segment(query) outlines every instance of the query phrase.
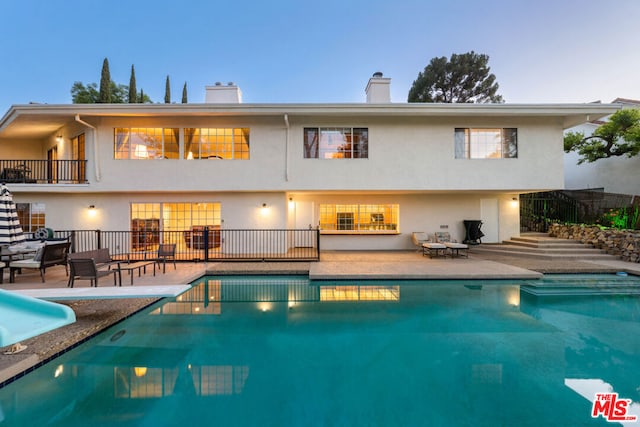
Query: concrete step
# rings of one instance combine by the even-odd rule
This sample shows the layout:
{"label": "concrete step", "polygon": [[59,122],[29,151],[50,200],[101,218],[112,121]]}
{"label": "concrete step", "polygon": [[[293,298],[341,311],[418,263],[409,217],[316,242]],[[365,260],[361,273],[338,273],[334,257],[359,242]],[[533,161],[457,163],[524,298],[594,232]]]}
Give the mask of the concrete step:
{"label": "concrete step", "polygon": [[509,256],[516,256],[547,260],[614,260],[618,258],[594,249],[590,249],[570,250],[566,251],[562,250],[558,251],[544,250],[529,248],[521,248],[511,245],[479,245],[471,248],[471,253],[488,253]]}
{"label": "concrete step", "polygon": [[482,244],[472,248],[473,251],[503,255],[507,256],[526,257],[545,260],[564,260],[568,261],[591,260],[614,260],[618,258],[607,254],[601,250],[575,240],[554,238],[545,233],[524,233],[518,236],[505,241],[501,244]]}
{"label": "concrete step", "polygon": [[588,246],[582,245],[574,247],[558,247],[560,248],[544,246],[546,247],[534,247],[506,244],[500,244],[498,245],[490,245],[491,247],[495,247],[500,249],[534,253],[561,254],[582,253],[586,254],[593,253],[604,253],[604,251]]}
{"label": "concrete step", "polygon": [[585,247],[589,248],[589,245],[585,245],[581,243],[573,241],[551,242],[546,242],[530,241],[520,240],[516,238],[512,238],[512,239],[504,241],[502,244],[515,246],[519,247],[539,249],[572,249],[570,250],[585,248]]}

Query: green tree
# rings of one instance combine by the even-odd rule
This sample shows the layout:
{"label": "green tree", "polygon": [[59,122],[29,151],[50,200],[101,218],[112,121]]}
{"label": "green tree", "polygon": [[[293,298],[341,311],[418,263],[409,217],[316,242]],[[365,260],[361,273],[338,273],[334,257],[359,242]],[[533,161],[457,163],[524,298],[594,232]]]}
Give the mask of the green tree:
{"label": "green tree", "polygon": [[[98,89],[98,85],[96,83],[92,83],[85,85],[81,82],[75,82],[71,89],[72,103],[79,103],[88,104],[97,103],[101,103],[100,93]],[[128,98],[128,87],[124,85],[119,85],[112,81],[111,80],[109,87],[110,87],[109,91],[111,94],[111,103],[126,103]]]}
{"label": "green tree", "polygon": [[631,157],[637,156],[640,152],[640,109],[622,109],[611,115],[609,120],[596,129],[591,135],[586,136],[581,132],[568,132],[564,138],[564,150],[568,153],[572,151],[577,152],[580,156],[578,164],[586,162],[592,163],[599,159],[622,156]]}
{"label": "green tree", "polygon": [[109,63],[106,57],[103,62],[102,70],[101,74],[99,96],[99,103],[112,103],[111,82],[109,67]]}
{"label": "green tree", "polygon": [[464,54],[452,54],[449,60],[445,57],[434,57],[413,83],[408,95],[408,102],[461,103],[487,103],[491,102],[498,103],[504,102],[502,96],[497,94],[499,87],[494,74],[490,73],[490,67],[488,66],[489,56],[472,51]]}
{"label": "green tree", "polygon": [[96,83],[91,83],[86,86],[81,82],[75,81],[71,89],[72,102],[75,104],[91,104],[99,102],[99,93]]}
{"label": "green tree", "polygon": [[183,87],[182,94],[182,103],[184,104],[188,103],[187,98],[187,83],[185,82]]}
{"label": "green tree", "polygon": [[152,101],[149,97],[149,96],[144,93],[142,89],[141,88],[137,103],[152,103]]}
{"label": "green tree", "polygon": [[170,80],[168,74],[166,78],[165,91],[164,102],[168,104],[169,103],[171,103],[170,84]]}
{"label": "green tree", "polygon": [[136,103],[137,101],[137,93],[136,82],[134,66],[133,63],[131,67],[131,72],[130,81],[128,89],[128,103]]}

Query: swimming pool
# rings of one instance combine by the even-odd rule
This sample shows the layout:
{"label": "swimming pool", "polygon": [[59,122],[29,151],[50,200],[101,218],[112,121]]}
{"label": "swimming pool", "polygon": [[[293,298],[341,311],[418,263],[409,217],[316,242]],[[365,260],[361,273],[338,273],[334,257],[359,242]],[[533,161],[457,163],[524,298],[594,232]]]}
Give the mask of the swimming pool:
{"label": "swimming pool", "polygon": [[164,300],[0,390],[0,426],[154,426],[185,425],[274,426],[295,425],[370,426],[539,426],[612,425],[602,417],[591,418],[593,390],[617,392],[620,398],[631,399],[630,414],[640,400],[640,298],[632,295],[565,295],[537,296],[521,291],[521,282],[459,281],[309,282],[306,277],[207,277],[198,281],[191,290],[176,299]]}

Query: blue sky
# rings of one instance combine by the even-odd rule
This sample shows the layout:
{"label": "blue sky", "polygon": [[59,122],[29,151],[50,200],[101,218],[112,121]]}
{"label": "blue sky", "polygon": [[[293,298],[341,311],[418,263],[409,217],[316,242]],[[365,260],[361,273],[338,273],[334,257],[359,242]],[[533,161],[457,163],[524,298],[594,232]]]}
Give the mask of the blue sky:
{"label": "blue sky", "polygon": [[137,85],[156,102],[163,102],[166,75],[170,75],[172,99],[179,102],[183,84],[187,83],[190,102],[204,102],[204,86],[233,81],[241,87],[244,103],[296,102],[365,102],[364,87],[375,70],[392,79],[392,102],[405,102],[411,83],[432,58],[473,51],[490,55],[490,69],[496,76],[504,99],[509,103],[609,102],[618,97],[640,100],[640,0],[595,1],[591,0],[490,0],[486,1],[456,0],[433,1],[425,0],[324,0],[320,3],[295,0],[152,1],[130,0],[6,0],[0,9],[0,116],[13,104],[36,102],[52,104],[71,103],[70,90],[74,82],[99,82],[103,58],[108,57],[113,81],[128,85],[131,65],[135,65]]}

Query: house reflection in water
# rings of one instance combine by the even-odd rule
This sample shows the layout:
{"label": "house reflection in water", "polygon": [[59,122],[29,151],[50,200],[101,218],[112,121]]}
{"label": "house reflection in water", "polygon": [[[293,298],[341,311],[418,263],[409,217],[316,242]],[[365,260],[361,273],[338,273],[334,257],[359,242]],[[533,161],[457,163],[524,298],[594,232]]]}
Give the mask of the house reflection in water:
{"label": "house reflection in water", "polygon": [[[298,302],[377,301],[400,301],[400,285],[360,285],[356,284],[338,285],[334,281],[327,285],[313,286],[307,278],[297,280],[264,278],[252,280],[243,279],[237,281],[227,278],[223,281],[218,279],[205,279],[190,290],[177,297],[175,302],[169,302],[150,313],[156,315],[221,315],[223,302],[288,302],[290,307]],[[264,305],[260,305],[260,310],[265,312]]]}

